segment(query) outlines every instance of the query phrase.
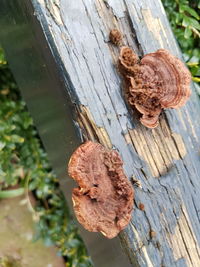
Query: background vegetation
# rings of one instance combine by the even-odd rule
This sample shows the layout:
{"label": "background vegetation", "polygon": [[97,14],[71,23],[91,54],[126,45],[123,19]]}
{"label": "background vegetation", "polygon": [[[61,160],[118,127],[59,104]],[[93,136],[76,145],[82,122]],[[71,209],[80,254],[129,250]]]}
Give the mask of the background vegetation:
{"label": "background vegetation", "polygon": [[200,0],[162,0],[164,6],[174,33],[176,37],[181,49],[183,53],[184,58],[193,76],[193,81],[200,83],[200,24],[199,22],[200,18],[199,14],[200,14]]}
{"label": "background vegetation", "polygon": [[[41,144],[39,139],[31,117],[26,107],[25,103],[21,98],[17,87],[4,56],[3,50],[0,48],[0,198],[10,197],[26,193],[28,189],[31,190],[36,199],[36,206],[32,209],[34,218],[36,222],[36,228],[35,241],[39,238],[43,238],[46,245],[54,244],[59,247],[60,255],[65,256],[66,266],[81,267],[91,266],[90,260],[86,255],[86,250],[79,236],[74,222],[70,216],[65,200],[58,186],[58,181],[51,169],[45,152]],[[26,194],[27,200],[29,202],[28,194]]]}
{"label": "background vegetation", "polygon": [[[54,244],[59,247],[60,254],[66,259],[66,266],[81,267],[91,266],[90,260],[87,256],[85,248],[78,234],[74,222],[70,216],[65,200],[58,186],[58,181],[51,169],[44,150],[41,144],[29,113],[24,102],[20,96],[19,91],[10,71],[2,49],[0,49],[0,198],[10,197],[24,193],[29,188],[33,193],[36,199],[36,205],[33,210],[33,215],[37,223],[35,239],[42,238],[47,245]],[[194,81],[200,82],[200,71],[199,67],[200,53],[200,33],[199,14],[200,4],[198,1],[176,0],[162,0],[170,21],[173,30],[183,52],[185,60],[192,73]]]}

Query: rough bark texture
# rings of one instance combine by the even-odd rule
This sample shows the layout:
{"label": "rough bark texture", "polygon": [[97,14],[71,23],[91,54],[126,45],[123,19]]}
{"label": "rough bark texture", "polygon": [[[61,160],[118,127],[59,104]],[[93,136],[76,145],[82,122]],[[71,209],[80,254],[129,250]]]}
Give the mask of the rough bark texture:
{"label": "rough bark texture", "polygon": [[[62,62],[63,73],[67,88],[76,107],[77,113],[77,124],[84,139],[96,140],[109,148],[113,146],[119,151],[124,163],[125,172],[131,180],[132,175],[141,182],[142,188],[135,188],[135,207],[131,222],[120,236],[121,241],[129,256],[132,263],[136,260],[140,266],[200,266],[200,252],[199,248],[200,236],[199,222],[200,218],[200,190],[199,186],[200,166],[200,115],[200,109],[198,97],[194,90],[190,99],[184,107],[179,110],[166,110],[161,116],[159,125],[156,129],[150,130],[139,124],[137,112],[131,117],[122,95],[121,81],[115,67],[118,56],[118,49],[108,41],[110,29],[119,28],[124,36],[124,45],[130,46],[140,55],[153,52],[160,48],[168,49],[176,56],[181,57],[179,50],[170,28],[160,0],[96,0],[88,1],[78,0],[74,1],[68,0],[33,0],[37,18],[44,27],[47,40],[57,63]],[[144,206],[141,210],[141,202]]]}

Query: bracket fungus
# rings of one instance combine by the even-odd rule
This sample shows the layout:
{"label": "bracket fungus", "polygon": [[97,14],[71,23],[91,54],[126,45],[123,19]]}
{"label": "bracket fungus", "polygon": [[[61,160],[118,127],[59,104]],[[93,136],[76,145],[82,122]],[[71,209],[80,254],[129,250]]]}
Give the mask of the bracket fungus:
{"label": "bracket fungus", "polygon": [[131,184],[125,175],[122,167],[123,163],[117,151],[107,149],[98,143],[87,141],[87,142],[79,146],[71,157],[68,166],[68,174],[78,183],[79,187],[73,189],[72,197],[75,213],[78,220],[88,231],[95,232],[100,232],[108,238],[114,238],[120,231],[126,227],[130,220],[133,206],[134,192]]}
{"label": "bracket fungus", "polygon": [[158,124],[158,120],[162,109],[169,108],[178,108],[184,105],[191,94],[190,86],[191,76],[189,70],[185,67],[184,63],[164,49],[160,49],[153,53],[146,54],[140,61],[138,57],[129,47],[122,47],[120,51],[119,62],[119,69],[125,81],[126,93],[126,97],[129,104],[137,109],[142,114],[141,121],[142,124],[149,128],[155,128]]}
{"label": "bracket fungus", "polygon": [[122,36],[121,32],[117,29],[114,29],[110,31],[110,33],[109,38],[111,42],[115,45],[119,45],[120,44],[122,40]]}

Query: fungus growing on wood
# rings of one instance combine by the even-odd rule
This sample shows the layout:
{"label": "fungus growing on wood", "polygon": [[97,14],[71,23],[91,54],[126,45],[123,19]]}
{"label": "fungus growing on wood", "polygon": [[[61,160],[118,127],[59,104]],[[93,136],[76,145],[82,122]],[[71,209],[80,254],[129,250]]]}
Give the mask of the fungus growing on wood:
{"label": "fungus growing on wood", "polygon": [[156,237],[156,232],[152,230],[151,229],[149,233],[150,237],[150,238],[154,239],[152,238]]}
{"label": "fungus growing on wood", "polygon": [[109,38],[112,43],[116,45],[119,45],[122,40],[122,35],[119,30],[115,29],[111,30],[110,33]]}
{"label": "fungus growing on wood", "polygon": [[191,94],[190,87],[191,75],[189,71],[181,61],[164,49],[159,49],[154,53],[146,54],[139,62],[138,56],[128,47],[122,47],[120,52],[119,61],[119,69],[125,81],[126,93],[126,97],[130,105],[138,110],[142,114],[141,123],[147,127],[152,128],[157,127],[159,116],[163,108],[178,108],[184,105]]}
{"label": "fungus growing on wood", "polygon": [[79,187],[73,189],[72,197],[75,213],[78,220],[88,231],[95,232],[100,232],[108,238],[113,238],[123,229],[127,226],[131,218],[131,213],[133,206],[134,191],[131,185],[124,173],[123,168],[123,163],[117,151],[104,148],[101,144],[88,141],[87,142],[78,147],[71,157],[68,166],[68,174],[78,183]]}
{"label": "fungus growing on wood", "polygon": [[145,207],[143,203],[139,203],[139,209],[142,211],[146,210],[145,209]]}

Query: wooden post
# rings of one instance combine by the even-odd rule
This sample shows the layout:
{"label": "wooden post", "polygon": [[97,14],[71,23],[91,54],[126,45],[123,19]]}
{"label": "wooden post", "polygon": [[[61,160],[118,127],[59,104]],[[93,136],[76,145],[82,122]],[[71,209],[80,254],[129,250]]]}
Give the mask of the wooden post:
{"label": "wooden post", "polygon": [[[141,182],[142,188],[135,187],[135,207],[130,225],[120,234],[120,239],[106,240],[98,234],[85,232],[81,227],[82,234],[94,262],[95,266],[128,266],[126,254],[132,266],[200,266],[200,229],[199,225],[200,215],[200,189],[199,185],[200,173],[200,110],[199,99],[194,89],[190,99],[184,107],[178,110],[166,110],[160,118],[160,124],[156,129],[150,130],[141,125],[136,115],[131,116],[123,99],[121,81],[115,67],[119,50],[108,42],[109,31],[114,28],[119,28],[124,35],[124,42],[140,55],[162,48],[170,50],[172,54],[182,57],[172,33],[160,0],[72,0],[14,0],[10,1],[2,0],[0,12],[0,36],[12,69],[36,123],[52,163],[61,180],[61,187],[66,192],[69,204],[72,182],[66,179],[65,169],[67,160],[78,143],[85,139],[95,140],[108,147],[115,147],[123,158],[125,171],[129,178],[134,177]],[[140,203],[144,204],[144,210],[139,209]],[[120,242],[126,255],[122,253]]]}

